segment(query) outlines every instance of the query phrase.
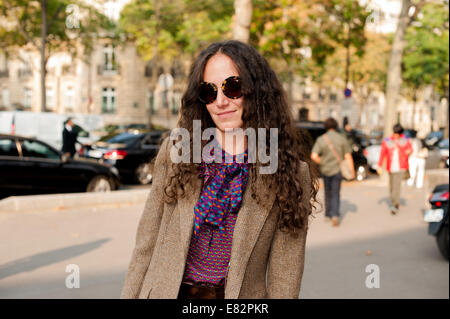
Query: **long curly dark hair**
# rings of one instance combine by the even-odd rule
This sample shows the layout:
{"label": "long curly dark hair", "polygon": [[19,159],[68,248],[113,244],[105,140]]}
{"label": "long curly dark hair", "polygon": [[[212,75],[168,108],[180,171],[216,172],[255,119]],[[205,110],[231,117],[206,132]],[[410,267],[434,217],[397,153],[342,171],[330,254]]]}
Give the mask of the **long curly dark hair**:
{"label": "long curly dark hair", "polygon": [[[291,112],[282,85],[277,76],[263,56],[254,48],[239,41],[231,40],[222,42],[213,43],[199,54],[191,68],[188,79],[188,86],[183,96],[177,127],[186,129],[190,134],[191,139],[190,146],[192,151],[193,120],[201,120],[202,129],[216,127],[204,103],[198,99],[199,85],[203,80],[204,69],[209,59],[218,53],[228,56],[234,63],[242,80],[243,104],[243,111],[242,120],[245,128],[266,128],[267,132],[272,128],[278,128],[278,170],[273,174],[264,174],[260,175],[270,188],[275,188],[276,192],[275,204],[279,206],[279,229],[295,234],[297,229],[307,226],[308,217],[317,201],[316,196],[318,188],[318,175],[316,166],[312,164],[307,151],[307,143],[305,138],[295,126]],[[172,163],[172,173],[165,187],[165,201],[172,204],[178,198],[185,197],[185,191],[191,178],[199,174],[200,164],[193,163],[191,151],[191,163]],[[304,192],[304,183],[298,174],[301,161],[307,162],[309,168],[310,178],[309,193]],[[260,164],[259,160],[251,166],[252,175],[251,184],[252,197],[260,199],[265,194],[256,194],[255,187],[255,181]],[[202,147],[208,142],[202,140]],[[270,134],[266,134],[268,141]]]}

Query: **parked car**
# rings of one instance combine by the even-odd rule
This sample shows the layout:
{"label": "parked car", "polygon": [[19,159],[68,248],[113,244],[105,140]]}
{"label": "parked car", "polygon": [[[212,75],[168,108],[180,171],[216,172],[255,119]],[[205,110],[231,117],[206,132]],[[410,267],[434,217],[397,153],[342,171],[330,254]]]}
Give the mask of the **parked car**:
{"label": "parked car", "polygon": [[363,153],[367,159],[369,169],[373,171],[376,171],[378,167],[378,163],[381,150],[381,144],[375,144],[367,147],[363,150]]}
{"label": "parked car", "polygon": [[449,168],[449,139],[447,138],[439,142],[438,145],[439,153],[441,158],[441,162],[444,163],[445,168]]}
{"label": "parked car", "polygon": [[120,184],[118,170],[110,165],[102,164],[88,160],[68,158],[59,151],[46,143],[37,139],[20,136],[0,134],[0,197],[5,197],[15,195],[49,193],[82,192],[86,191],[91,192],[109,191],[117,189]]}
{"label": "parked car", "polygon": [[152,181],[153,167],[152,159],[155,157],[159,149],[163,137],[166,131],[153,131],[145,133],[120,133],[108,139],[103,138],[99,141],[91,145],[84,146],[79,152],[80,156],[93,159],[113,165],[117,168],[123,181],[128,181],[137,182],[141,184],[147,184]]}
{"label": "parked car", "polygon": [[448,214],[449,194],[449,184],[443,184],[435,187],[430,197],[429,202],[431,206],[431,209],[426,211],[424,218],[424,221],[429,223],[428,233],[436,237],[437,244],[440,251],[443,257],[449,260],[449,218]]}
{"label": "parked car", "polygon": [[[317,121],[316,122],[310,121],[301,121],[296,123],[297,127],[305,138],[305,142],[307,145],[308,153],[310,154],[313,146],[317,138],[326,132],[324,127],[323,122]],[[354,162],[356,178],[359,182],[360,181],[366,178],[368,174],[368,169],[367,160],[362,152],[364,148],[359,141],[354,140],[351,144],[352,152],[352,157]]]}
{"label": "parked car", "polygon": [[100,137],[103,141],[111,138],[115,136],[120,133],[133,133],[135,134],[140,133],[144,133],[148,132],[152,130],[161,131],[168,130],[161,126],[155,125],[153,124],[151,130],[147,124],[137,123],[133,123],[131,124],[109,124],[101,128],[96,130],[93,132],[95,135]]}
{"label": "parked car", "polygon": [[369,141],[369,145],[376,145],[381,144],[383,136],[383,131],[381,130],[372,130],[369,135],[368,137]]}
{"label": "parked car", "polygon": [[443,138],[443,132],[441,131],[433,131],[435,132],[431,132],[425,137],[424,141],[427,147],[430,149],[438,145],[438,144]]}

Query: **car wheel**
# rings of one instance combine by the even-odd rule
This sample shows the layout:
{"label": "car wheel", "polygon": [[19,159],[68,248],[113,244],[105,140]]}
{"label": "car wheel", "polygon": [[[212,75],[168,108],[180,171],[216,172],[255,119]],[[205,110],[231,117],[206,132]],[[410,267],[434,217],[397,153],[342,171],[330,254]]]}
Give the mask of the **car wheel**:
{"label": "car wheel", "polygon": [[108,192],[112,190],[113,188],[108,178],[104,176],[95,176],[89,183],[87,187],[87,192]]}
{"label": "car wheel", "polygon": [[440,251],[443,257],[449,260],[449,229],[448,225],[444,225],[437,235],[436,239]]}
{"label": "car wheel", "polygon": [[148,184],[152,182],[153,174],[153,170],[154,164],[152,163],[142,163],[136,168],[135,172],[135,176],[136,180],[138,183],[143,185]]}

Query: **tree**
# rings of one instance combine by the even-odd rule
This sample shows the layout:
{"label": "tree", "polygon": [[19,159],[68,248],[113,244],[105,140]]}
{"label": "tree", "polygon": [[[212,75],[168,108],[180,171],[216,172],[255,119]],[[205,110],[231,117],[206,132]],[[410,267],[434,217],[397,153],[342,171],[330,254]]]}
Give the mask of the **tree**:
{"label": "tree", "polygon": [[367,39],[365,47],[365,54],[360,57],[353,53],[355,57],[347,70],[346,56],[348,52],[344,45],[337,48],[335,53],[327,58],[323,68],[317,69],[317,82],[326,87],[337,86],[342,89],[346,88],[345,79],[348,72],[348,81],[352,84],[353,96],[358,104],[359,111],[357,125],[361,124],[361,116],[363,112],[363,108],[367,103],[372,93],[379,91],[384,91],[386,83],[386,76],[389,57],[390,46],[388,37],[382,34],[368,33],[366,35]]}
{"label": "tree", "polygon": [[[448,8],[442,3],[430,3],[423,7],[421,15],[419,15],[417,21],[408,29],[405,37],[406,43],[403,58],[403,70],[402,75],[405,86],[412,89],[414,105],[412,115],[414,120],[417,90],[426,85],[432,85],[437,92],[448,101],[449,46],[449,13]],[[448,136],[448,108],[447,115],[446,136]]]}
{"label": "tree", "polygon": [[[41,110],[46,112],[46,95],[45,82],[47,71],[47,63],[51,55],[57,52],[66,52],[74,56],[80,55],[80,48],[86,55],[92,50],[93,41],[100,29],[111,29],[113,26],[106,17],[91,7],[86,5],[80,1],[58,0],[42,0],[38,1],[16,0],[0,0],[0,18],[3,22],[0,26],[0,41],[6,51],[10,54],[20,49],[29,49],[40,52],[40,60]],[[67,10],[70,5],[75,9],[76,13]],[[69,21],[76,22],[69,27],[65,24]]]}
{"label": "tree", "polygon": [[337,20],[336,27],[330,30],[330,35],[332,39],[346,48],[345,88],[348,87],[351,59],[350,50],[352,46],[356,49],[355,54],[358,57],[363,56],[366,43],[366,38],[364,30],[367,19],[371,13],[365,5],[361,5],[358,1],[346,0],[329,0],[324,2],[325,10],[328,12]]}
{"label": "tree", "polygon": [[252,15],[252,0],[234,0],[235,14],[235,18],[233,32],[233,39],[239,40],[243,42],[248,43],[250,34],[250,27]]}
{"label": "tree", "polygon": [[[171,66],[180,65],[179,60],[192,61],[195,54],[203,47],[213,41],[222,40],[231,37],[230,25],[234,9],[232,0],[177,0],[169,1],[151,0],[135,0],[130,2],[123,8],[119,22],[120,28],[127,38],[135,43],[139,54],[143,60],[147,61],[152,71],[150,83],[150,89],[155,90],[160,70],[167,69]],[[151,112],[148,120],[151,124]],[[180,73],[186,73],[185,69]]]}
{"label": "tree", "polygon": [[254,4],[254,17],[251,30],[251,43],[258,48],[267,58],[275,60],[274,64],[278,66],[281,75],[289,82],[288,96],[292,102],[292,74],[297,73],[303,77],[310,76],[315,80],[320,80],[320,74],[324,71],[327,57],[331,56],[339,46],[354,47],[357,55],[363,55],[365,42],[364,27],[366,19],[370,12],[356,1],[344,0],[326,0],[320,2],[312,0],[257,0]]}
{"label": "tree", "polygon": [[[384,120],[384,136],[389,136],[392,134],[393,126],[396,121],[396,107],[399,99],[402,76],[401,75],[401,66],[404,44],[404,40],[407,29],[416,18],[420,12],[421,8],[425,5],[426,1],[422,0],[423,1],[412,2],[415,0],[402,0],[402,6],[392,44],[387,76],[386,95],[385,117]],[[410,15],[410,11],[414,12]]]}

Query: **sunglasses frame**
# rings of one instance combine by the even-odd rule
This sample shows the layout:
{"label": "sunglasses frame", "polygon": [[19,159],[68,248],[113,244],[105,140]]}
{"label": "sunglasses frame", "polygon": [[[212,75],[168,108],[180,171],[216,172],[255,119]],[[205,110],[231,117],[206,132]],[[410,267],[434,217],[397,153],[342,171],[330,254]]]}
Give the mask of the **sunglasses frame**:
{"label": "sunglasses frame", "polygon": [[[226,94],[224,90],[227,81],[229,81],[231,79],[241,81],[241,78],[238,76],[231,76],[227,78],[222,82],[221,89],[225,96],[227,96],[227,98],[234,99],[238,99],[242,97],[243,95],[242,90],[242,86],[241,88],[241,92],[239,96],[235,97],[231,97]],[[218,90],[217,86],[213,83],[209,82],[206,82],[202,81],[199,86],[199,89],[202,85],[206,85],[212,87],[215,93],[215,97],[213,101],[209,102],[203,100],[200,96],[198,97],[201,102],[206,104],[210,104],[217,100],[217,96]]]}

